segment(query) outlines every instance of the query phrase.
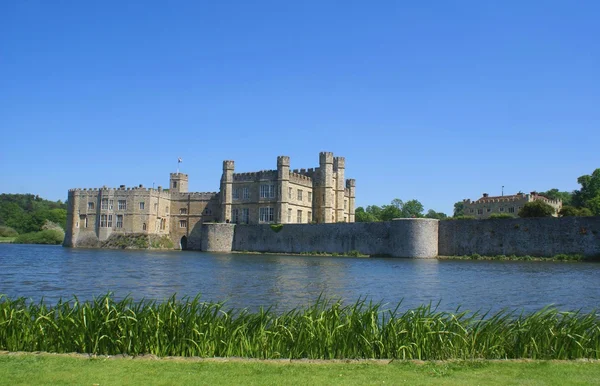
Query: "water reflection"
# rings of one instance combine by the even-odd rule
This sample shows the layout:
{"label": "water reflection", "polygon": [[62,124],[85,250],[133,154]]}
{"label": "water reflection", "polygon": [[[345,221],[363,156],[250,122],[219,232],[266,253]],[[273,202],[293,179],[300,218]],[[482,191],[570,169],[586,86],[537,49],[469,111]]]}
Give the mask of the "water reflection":
{"label": "water reflection", "polygon": [[0,292],[11,297],[23,296],[39,301],[42,297],[51,302],[76,295],[81,299],[88,299],[112,291],[117,298],[127,297],[163,300],[177,293],[178,297],[201,295],[203,300],[227,301],[228,306],[253,308],[276,305],[283,309],[310,304],[320,295],[349,302],[362,298],[395,306],[400,300],[404,309],[428,303],[439,304],[441,310],[453,311],[459,306],[463,309],[496,311],[503,308],[530,311],[552,304],[566,310],[597,308],[600,304],[600,287],[596,284],[600,265],[583,263],[452,261],[397,259],[363,259],[357,258],[194,253],[171,251],[120,251],[69,249],[49,246],[31,246],[0,244]]}

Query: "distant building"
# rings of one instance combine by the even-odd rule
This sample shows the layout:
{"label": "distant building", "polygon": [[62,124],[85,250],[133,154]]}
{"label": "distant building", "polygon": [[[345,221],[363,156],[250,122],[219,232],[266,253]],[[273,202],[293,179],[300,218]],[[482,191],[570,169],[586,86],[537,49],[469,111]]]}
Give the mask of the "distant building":
{"label": "distant building", "polygon": [[118,188],[69,189],[66,238],[65,245],[74,246],[84,239],[95,241],[106,241],[111,235],[134,233],[169,237],[176,245],[198,232],[203,222],[229,222],[241,224],[281,223],[318,223],[355,222],[355,179],[345,179],[345,157],[335,157],[331,152],[322,152],[319,156],[319,168],[290,170],[290,158],[286,156],[277,156],[277,169],[248,173],[234,173],[234,161],[224,160],[219,192],[188,192],[188,174],[170,173],[169,189],[137,187],[127,188],[123,184]]}
{"label": "distant building", "polygon": [[531,192],[530,194],[518,193],[514,195],[500,196],[490,196],[485,192],[481,198],[474,201],[467,199],[463,200],[464,206],[464,215],[473,216],[479,219],[489,218],[494,213],[508,214],[517,217],[519,211],[526,203],[538,200],[541,200],[553,207],[555,210],[553,216],[557,217],[559,212],[562,207],[562,201],[550,199],[535,192]]}

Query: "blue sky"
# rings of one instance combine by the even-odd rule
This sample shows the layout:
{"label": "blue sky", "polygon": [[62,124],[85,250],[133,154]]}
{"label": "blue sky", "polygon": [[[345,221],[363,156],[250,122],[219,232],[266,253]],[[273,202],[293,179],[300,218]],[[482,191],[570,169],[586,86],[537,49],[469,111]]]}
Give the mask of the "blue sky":
{"label": "blue sky", "polygon": [[451,213],[455,201],[478,198],[482,192],[499,195],[503,184],[507,193],[578,188],[577,177],[600,167],[600,22],[600,1],[379,1],[375,2],[275,1],[36,1],[0,1],[0,193],[35,193],[52,200],[65,199],[69,187],[168,185],[168,173],[176,170],[178,157],[183,157],[182,171],[190,174],[191,191],[217,191],[223,159],[235,159],[237,172],[276,168],[276,155],[290,155],[293,168],[317,167],[319,151],[331,151],[346,158],[346,177],[357,179],[357,206],[388,204],[393,198],[420,200],[426,208]]}

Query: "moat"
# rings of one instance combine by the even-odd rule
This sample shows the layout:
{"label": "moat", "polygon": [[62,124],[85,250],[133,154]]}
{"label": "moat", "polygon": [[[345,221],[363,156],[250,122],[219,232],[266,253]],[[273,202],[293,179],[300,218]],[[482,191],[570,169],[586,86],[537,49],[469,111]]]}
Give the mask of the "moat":
{"label": "moat", "polygon": [[464,310],[498,310],[503,309],[533,311],[551,304],[562,310],[591,310],[600,306],[600,288],[597,284],[600,264],[592,263],[479,261],[454,261],[410,259],[294,256],[228,254],[170,251],[149,251],[74,249],[50,246],[0,244],[0,293],[12,298],[25,297],[38,301],[54,302],[60,298],[67,299],[76,294],[81,301],[112,291],[117,299],[129,295],[135,299],[164,299],[176,293],[178,297],[200,295],[206,301],[226,301],[229,307],[246,307],[250,309],[274,305],[286,309],[311,303],[321,294],[326,297],[352,302],[361,297],[396,305],[401,299],[403,309],[429,303],[439,304],[439,310],[453,311],[459,306]]}

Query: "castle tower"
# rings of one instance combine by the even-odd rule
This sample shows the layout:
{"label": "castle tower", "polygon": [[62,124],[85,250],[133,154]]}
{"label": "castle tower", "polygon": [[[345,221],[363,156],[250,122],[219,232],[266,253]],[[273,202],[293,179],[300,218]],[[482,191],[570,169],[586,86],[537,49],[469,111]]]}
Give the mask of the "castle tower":
{"label": "castle tower", "polygon": [[278,197],[276,213],[276,222],[283,223],[287,222],[287,216],[286,216],[288,209],[289,197],[288,193],[289,185],[289,174],[290,160],[289,156],[277,156],[277,173]]}
{"label": "castle tower", "polygon": [[346,180],[346,187],[349,191],[348,204],[348,222],[355,222],[355,179],[350,179]]}
{"label": "castle tower", "polygon": [[170,185],[169,183],[170,192],[179,193],[188,193],[188,175],[181,173],[171,173],[170,176]]}
{"label": "castle tower", "polygon": [[334,203],[335,219],[336,222],[340,222],[344,221],[344,214],[345,210],[344,206],[345,196],[345,157],[335,157],[333,167],[336,178],[335,181],[335,199]]}
{"label": "castle tower", "polygon": [[80,200],[79,196],[75,190],[71,190],[68,192],[67,209],[67,218],[66,227],[65,238],[63,242],[63,246],[68,247],[73,247],[76,243],[79,232],[79,221],[80,213],[79,215]]}
{"label": "castle tower", "polygon": [[234,161],[230,160],[224,160],[223,163],[223,172],[221,180],[220,188],[221,200],[221,221],[224,222],[231,221],[231,208],[233,199],[232,192],[233,188],[232,188],[234,168]]}
{"label": "castle tower", "polygon": [[334,205],[335,195],[333,181],[333,153],[329,152],[321,152],[319,155],[319,165],[318,188],[315,189],[316,192],[317,214],[316,218],[317,222],[330,223],[335,221]]}

